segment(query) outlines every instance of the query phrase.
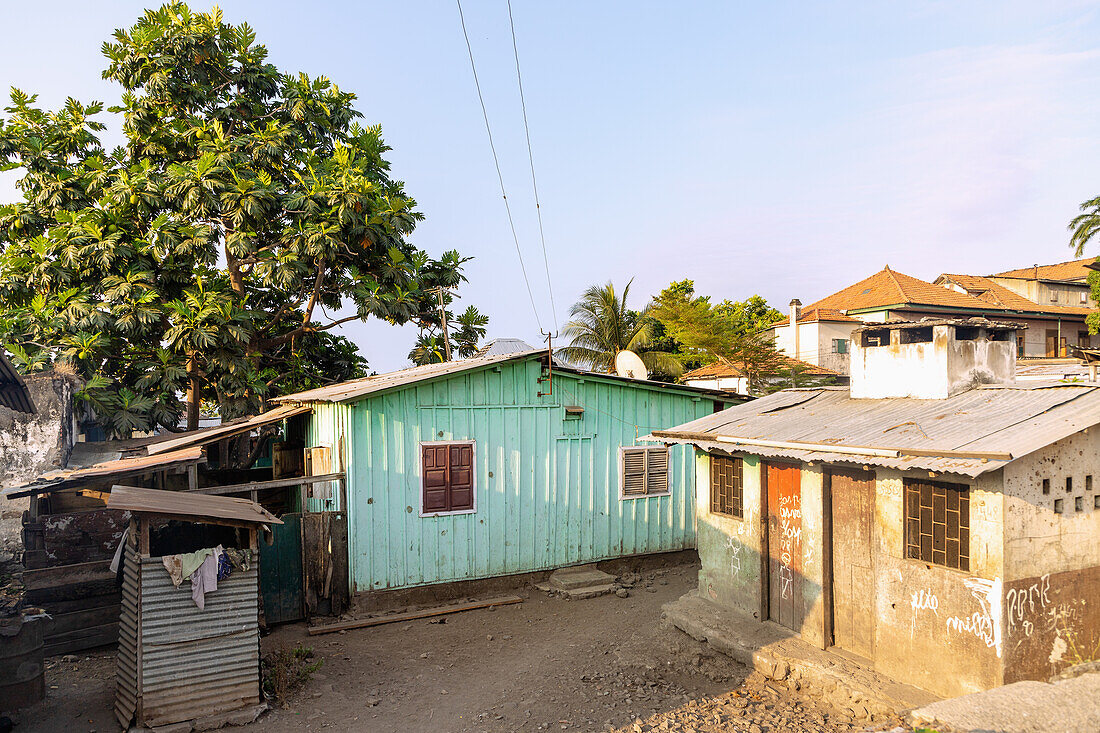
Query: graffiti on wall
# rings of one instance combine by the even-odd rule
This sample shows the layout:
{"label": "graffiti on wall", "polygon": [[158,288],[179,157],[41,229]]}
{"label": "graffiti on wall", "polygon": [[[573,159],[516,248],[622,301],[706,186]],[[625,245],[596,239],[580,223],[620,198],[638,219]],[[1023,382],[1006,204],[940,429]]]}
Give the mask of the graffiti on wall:
{"label": "graffiti on wall", "polygon": [[1002,582],[1000,577],[991,580],[976,578],[966,578],[963,582],[974,598],[978,601],[980,609],[967,617],[951,616],[946,619],[948,629],[961,633],[971,634],[976,637],[988,647],[995,649],[998,659],[1002,656],[1001,620],[1002,606]]}
{"label": "graffiti on wall", "polygon": [[791,598],[793,591],[793,567],[800,565],[802,522],[801,497],[798,493],[780,495],[778,511],[779,519],[779,544],[781,564],[779,568],[780,592],[783,599]]}
{"label": "graffiti on wall", "polygon": [[934,614],[938,616],[939,601],[937,596],[931,590],[921,589],[911,593],[911,606],[914,611],[931,610]]}

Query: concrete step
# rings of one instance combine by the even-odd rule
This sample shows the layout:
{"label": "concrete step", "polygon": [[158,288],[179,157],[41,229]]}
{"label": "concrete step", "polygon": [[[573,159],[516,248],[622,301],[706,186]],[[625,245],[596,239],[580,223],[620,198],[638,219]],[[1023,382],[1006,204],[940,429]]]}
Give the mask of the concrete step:
{"label": "concrete step", "polygon": [[749,615],[715,603],[692,592],[662,607],[662,624],[677,628],[718,651],[776,681],[784,681],[823,699],[839,709],[849,708],[861,718],[866,713],[902,713],[939,700],[935,695],[889,678],[850,658],[819,649],[802,640],[795,633],[768,622],[762,622]]}
{"label": "concrete step", "polygon": [[614,577],[597,569],[595,565],[586,565],[559,569],[553,572],[549,579],[549,586],[556,591],[568,591],[613,584],[616,579]]}

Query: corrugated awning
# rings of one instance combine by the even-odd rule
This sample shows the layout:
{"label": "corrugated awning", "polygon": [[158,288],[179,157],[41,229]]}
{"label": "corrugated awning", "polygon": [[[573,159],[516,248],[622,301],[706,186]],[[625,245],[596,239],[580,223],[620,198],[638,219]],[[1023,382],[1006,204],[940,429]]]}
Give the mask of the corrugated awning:
{"label": "corrugated awning", "polygon": [[201,447],[196,446],[188,448],[152,456],[143,456],[107,461],[83,467],[52,472],[42,475],[34,482],[22,486],[9,488],[3,491],[3,497],[12,498],[35,495],[99,480],[144,474],[150,471],[199,463],[205,461]]}
{"label": "corrugated awning", "polygon": [[241,498],[205,495],[188,492],[177,492],[119,485],[112,488],[107,505],[109,509],[127,510],[131,512],[186,517],[200,521],[204,519],[213,520],[225,520],[258,524],[282,524],[282,522],[256,502]]}
{"label": "corrugated awning", "polygon": [[267,412],[241,420],[190,432],[161,442],[147,444],[146,450],[148,454],[152,455],[180,449],[187,446],[199,446],[215,442],[247,432],[259,427],[312,411],[311,406],[285,405]]}

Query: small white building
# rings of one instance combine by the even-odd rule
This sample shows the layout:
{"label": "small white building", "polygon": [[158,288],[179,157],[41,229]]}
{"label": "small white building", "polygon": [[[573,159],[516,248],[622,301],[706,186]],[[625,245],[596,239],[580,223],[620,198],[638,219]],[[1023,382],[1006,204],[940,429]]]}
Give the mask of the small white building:
{"label": "small white building", "polygon": [[1100,640],[1100,415],[1100,386],[1092,384],[1015,383],[1016,326],[1010,322],[944,320],[868,324],[853,334],[851,386],[784,390],[650,436],[656,441],[694,445],[697,471],[697,546],[701,563],[698,590],[665,607],[665,618],[688,631],[700,613],[774,624],[823,650],[835,648],[886,675],[943,696],[955,696],[1021,680],[1044,680],[1073,664],[1075,649],[1095,649]]}

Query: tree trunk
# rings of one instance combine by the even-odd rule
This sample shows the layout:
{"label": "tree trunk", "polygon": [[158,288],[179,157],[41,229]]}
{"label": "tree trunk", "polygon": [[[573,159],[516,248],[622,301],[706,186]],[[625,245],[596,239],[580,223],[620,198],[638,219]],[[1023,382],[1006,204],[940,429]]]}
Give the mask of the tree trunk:
{"label": "tree trunk", "polygon": [[187,405],[186,417],[188,430],[195,430],[199,427],[201,396],[199,378],[195,356],[193,354],[188,356],[187,366],[188,378]]}

